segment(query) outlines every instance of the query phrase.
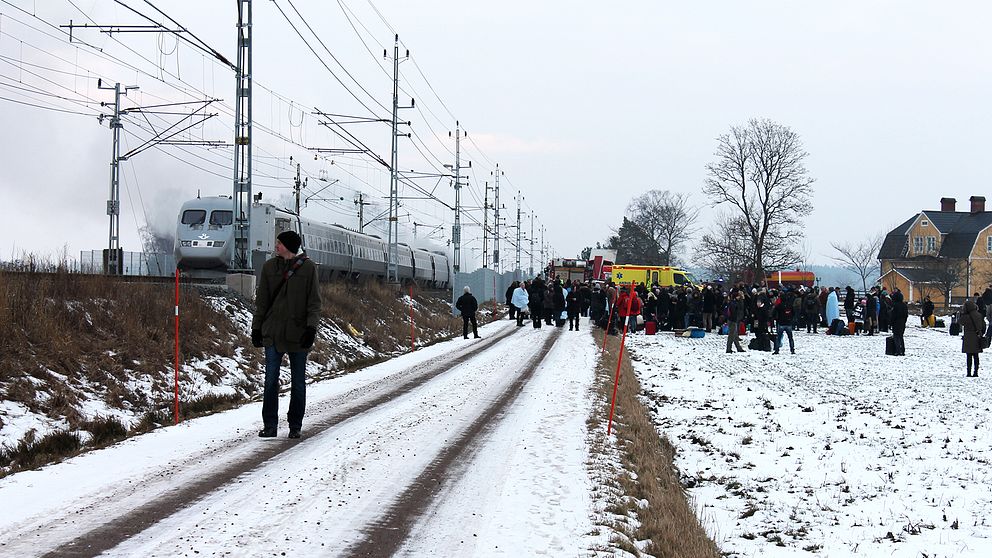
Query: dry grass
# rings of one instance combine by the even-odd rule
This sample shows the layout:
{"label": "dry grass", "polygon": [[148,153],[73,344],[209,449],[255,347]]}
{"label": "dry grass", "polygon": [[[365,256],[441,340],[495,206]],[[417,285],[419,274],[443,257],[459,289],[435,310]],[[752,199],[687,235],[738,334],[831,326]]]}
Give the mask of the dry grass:
{"label": "dry grass", "polygon": [[[349,325],[362,333],[365,343],[377,353],[390,354],[409,350],[411,342],[410,306],[406,298],[410,295],[410,287],[400,287],[371,281],[357,284],[345,283],[330,283],[322,285],[321,289],[323,317],[347,332]],[[461,321],[452,315],[450,307],[438,300],[429,298],[415,285],[413,292],[415,302],[413,316],[417,347],[425,346],[450,337],[460,330]]]}
{"label": "dry grass", "polygon": [[[32,412],[66,424],[65,432],[30,433],[14,447],[0,447],[0,476],[63,459],[91,447],[105,446],[130,434],[124,425],[112,419],[84,416],[80,410],[85,399],[99,398],[111,408],[124,410],[140,418],[130,428],[133,435],[173,422],[172,407],[174,352],[174,286],[170,284],[128,283],[106,277],[74,274],[57,265],[36,273],[0,271],[0,399],[22,403]],[[239,348],[244,377],[233,382],[235,394],[198,393],[183,400],[180,406],[182,420],[231,408],[260,396],[263,371],[261,351],[251,348],[247,330],[230,317],[244,312],[251,304],[231,295],[216,309],[199,288],[186,284],[180,290],[181,325],[180,332],[181,360],[186,363],[218,356],[234,357]],[[347,330],[347,324],[364,333],[365,342],[377,355],[344,355],[348,348],[318,342],[310,359],[334,366],[321,377],[336,376],[410,349],[409,290],[378,284],[335,283],[322,285],[324,318]],[[417,304],[414,312],[418,348],[450,337],[460,329],[460,320],[451,316],[449,305],[414,289]],[[231,381],[228,371],[212,360],[201,370],[203,382],[212,386]],[[136,389],[136,379],[151,385],[151,389]]]}
{"label": "dry grass", "polygon": [[[616,436],[617,448],[622,459],[622,469],[634,475],[621,475],[616,484],[620,491],[610,508],[619,515],[636,518],[638,527],[617,526],[628,538],[639,541],[649,541],[644,548],[644,552],[660,558],[711,558],[721,555],[717,545],[709,538],[692,508],[674,463],[676,450],[667,438],[660,436],[650,419],[650,415],[638,398],[641,388],[625,352],[621,368],[612,433]],[[620,338],[611,338],[606,352],[597,369],[598,406],[589,422],[590,429],[594,434],[594,447],[606,445],[605,431],[614,381]],[[601,330],[596,330],[597,343],[602,344]],[[648,505],[642,508],[636,502],[646,500]],[[624,549],[640,555],[625,544]]]}

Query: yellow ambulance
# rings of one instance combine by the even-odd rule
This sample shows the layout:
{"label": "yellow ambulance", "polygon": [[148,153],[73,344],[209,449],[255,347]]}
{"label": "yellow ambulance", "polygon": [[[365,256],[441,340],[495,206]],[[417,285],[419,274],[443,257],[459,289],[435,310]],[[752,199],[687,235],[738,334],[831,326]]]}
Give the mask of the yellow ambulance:
{"label": "yellow ambulance", "polygon": [[649,287],[656,283],[661,287],[680,286],[698,286],[699,284],[696,278],[689,272],[677,267],[663,266],[646,266],[627,264],[612,266],[611,275],[612,281],[617,284],[642,283]]}

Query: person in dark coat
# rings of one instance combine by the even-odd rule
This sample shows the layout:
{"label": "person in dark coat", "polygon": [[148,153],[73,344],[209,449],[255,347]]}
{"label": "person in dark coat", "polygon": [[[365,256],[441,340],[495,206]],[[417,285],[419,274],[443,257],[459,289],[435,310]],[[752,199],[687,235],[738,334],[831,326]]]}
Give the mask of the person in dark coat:
{"label": "person in dark coat", "polygon": [[477,331],[477,324],[476,313],[478,309],[478,303],[475,297],[471,294],[470,287],[465,286],[463,295],[456,301],[455,308],[460,311],[463,322],[463,335],[464,339],[468,339],[468,326],[471,321],[472,330],[475,338],[480,338]]}
{"label": "person in dark coat", "polygon": [[534,328],[541,328],[544,315],[544,311],[545,295],[547,290],[543,281],[540,277],[536,277],[530,284],[529,289],[528,307],[530,312]]}
{"label": "person in dark coat", "polygon": [[962,325],[962,352],[967,355],[967,377],[978,377],[979,354],[983,352],[983,338],[985,330],[985,320],[978,311],[975,301],[967,300],[960,313],[958,322]]}
{"label": "person in dark coat", "polygon": [[607,309],[607,296],[605,292],[598,283],[593,286],[590,298],[590,306],[589,311],[590,317],[593,323],[600,324],[602,321],[605,325],[605,317],[604,315]]}
{"label": "person in dark coat", "polygon": [[577,288],[573,288],[565,298],[567,317],[568,315],[569,331],[578,331],[579,329],[580,316],[582,312],[582,298]]}
{"label": "person in dark coat", "polygon": [[904,335],[908,313],[908,308],[903,299],[902,293],[897,290],[891,296],[892,305],[889,315],[889,320],[895,345],[895,355],[900,356],[905,356],[905,350]]}
{"label": "person in dark coat", "polygon": [[726,346],[726,353],[733,353],[732,348],[735,346],[738,352],[744,352],[739,339],[739,326],[746,318],[746,303],[742,292],[735,291],[729,305],[727,321],[728,329],[728,336]]}
{"label": "person in dark coat", "polygon": [[921,321],[924,327],[929,327],[930,318],[934,313],[934,305],[929,296],[926,296],[922,304],[921,309]]}
{"label": "person in dark coat", "polygon": [[849,322],[853,319],[852,315],[857,301],[856,297],[855,292],[851,286],[847,286],[844,300],[845,316]]}
{"label": "person in dark coat", "polygon": [[580,315],[583,317],[589,316],[589,311],[591,304],[591,299],[592,291],[588,283],[583,283],[578,288],[581,306],[581,311]]}
{"label": "person in dark coat", "polygon": [[714,317],[716,310],[716,294],[714,291],[712,286],[707,285],[702,294],[702,302],[701,306],[702,314],[702,327],[708,332],[712,331],[714,324]]}
{"label": "person in dark coat", "polygon": [[276,256],[265,262],[259,274],[255,297],[256,307],[252,323],[251,337],[254,347],[265,347],[265,375],[262,412],[263,428],[258,435],[262,437],[275,437],[277,433],[278,415],[279,375],[284,353],[288,355],[291,374],[291,393],[287,417],[290,438],[300,438],[306,399],[306,361],[308,352],[314,344],[321,314],[321,304],[317,267],[307,256],[305,252],[301,253],[302,239],[294,230],[280,232],[275,241]]}
{"label": "person in dark coat", "polygon": [[815,334],[819,331],[817,329],[820,322],[820,307],[818,295],[814,289],[805,294],[804,303],[804,310],[806,317],[806,325],[807,333],[811,333]]}
{"label": "person in dark coat", "polygon": [[795,346],[793,332],[796,317],[794,311],[794,295],[790,292],[786,292],[779,297],[775,304],[774,311],[774,315],[777,326],[777,334],[775,342],[773,354],[779,354],[779,350],[782,344],[783,335],[787,335],[789,341],[791,354],[795,354]]}
{"label": "person in dark coat", "polygon": [[517,309],[512,303],[512,298],[515,290],[519,287],[519,281],[514,281],[507,289],[505,293],[505,299],[508,309],[509,315],[509,319],[514,320],[516,315]]}

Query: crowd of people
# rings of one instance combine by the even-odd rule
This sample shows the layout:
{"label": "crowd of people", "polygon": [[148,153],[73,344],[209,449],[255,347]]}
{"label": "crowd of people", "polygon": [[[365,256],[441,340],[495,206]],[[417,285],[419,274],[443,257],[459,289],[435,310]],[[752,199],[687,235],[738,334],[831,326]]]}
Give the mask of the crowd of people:
{"label": "crowd of people", "polygon": [[[893,335],[893,354],[905,355],[903,336],[908,310],[901,291],[890,293],[883,287],[874,287],[860,298],[853,289],[794,287],[772,288],[762,284],[725,286],[717,285],[664,287],[657,285],[636,284],[631,298],[629,286],[618,286],[611,282],[546,281],[539,276],[530,281],[514,282],[504,293],[511,317],[522,327],[526,316],[536,329],[543,324],[563,326],[568,320],[570,330],[578,330],[580,317],[590,317],[593,324],[615,335],[625,323],[630,333],[636,333],[653,321],[652,327],[660,331],[684,330],[693,327],[727,335],[727,352],[744,351],[739,338],[746,330],[754,334],[750,348],[778,353],[788,338],[790,352],[796,353],[794,330],[804,328],[809,333],[819,333],[822,327],[825,333],[839,335],[870,335],[891,331]],[[846,321],[839,315],[843,306]]]}
{"label": "crowd of people", "polygon": [[[772,287],[762,284],[660,286],[640,284],[619,286],[610,281],[570,282],[538,276],[531,280],[513,282],[504,294],[510,316],[521,328],[527,320],[537,329],[545,325],[561,327],[568,323],[570,331],[578,331],[583,317],[588,317],[593,325],[615,336],[625,325],[629,334],[648,328],[660,331],[686,330],[693,327],[727,336],[726,353],[745,352],[740,339],[747,331],[752,335],[748,348],[779,354],[786,338],[792,355],[796,352],[795,331],[804,328],[808,334],[849,335],[874,335],[891,332],[886,348],[888,355],[905,356],[904,334],[909,311],[902,292],[898,288],[890,292],[883,286],[875,286],[860,295],[851,287]],[[992,343],[992,327],[986,327],[987,312],[992,306],[992,285],[965,303],[954,319],[962,335],[962,350],[967,356],[967,376],[977,378],[980,353]],[[936,325],[933,302],[927,296],[921,304],[920,320],[924,328]]]}

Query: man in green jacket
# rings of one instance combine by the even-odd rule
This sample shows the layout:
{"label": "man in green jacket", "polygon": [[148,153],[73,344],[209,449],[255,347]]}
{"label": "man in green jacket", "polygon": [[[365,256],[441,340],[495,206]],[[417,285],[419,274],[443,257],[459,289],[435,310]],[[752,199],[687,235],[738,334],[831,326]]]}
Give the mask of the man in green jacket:
{"label": "man in green jacket", "polygon": [[278,416],[279,374],[284,354],[288,354],[291,372],[291,392],[288,414],[289,438],[300,438],[306,398],[306,379],[305,374],[307,353],[315,341],[321,310],[321,303],[316,265],[303,253],[299,253],[303,239],[292,230],[279,233],[275,243],[276,255],[264,264],[258,279],[255,301],[256,309],[252,324],[252,342],[255,347],[265,347],[265,377],[262,414],[263,428],[259,433],[259,437],[276,437]]}

